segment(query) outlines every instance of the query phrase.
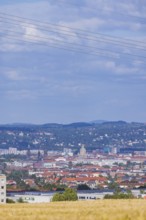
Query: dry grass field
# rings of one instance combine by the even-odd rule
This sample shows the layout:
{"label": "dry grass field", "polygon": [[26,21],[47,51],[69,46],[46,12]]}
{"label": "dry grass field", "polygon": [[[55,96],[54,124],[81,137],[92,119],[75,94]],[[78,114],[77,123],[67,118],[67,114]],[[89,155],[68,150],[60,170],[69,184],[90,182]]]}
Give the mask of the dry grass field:
{"label": "dry grass field", "polygon": [[87,201],[81,202],[83,201],[71,202],[57,202],[45,204],[12,204],[0,205],[0,220],[146,220],[146,200],[100,200],[96,201]]}

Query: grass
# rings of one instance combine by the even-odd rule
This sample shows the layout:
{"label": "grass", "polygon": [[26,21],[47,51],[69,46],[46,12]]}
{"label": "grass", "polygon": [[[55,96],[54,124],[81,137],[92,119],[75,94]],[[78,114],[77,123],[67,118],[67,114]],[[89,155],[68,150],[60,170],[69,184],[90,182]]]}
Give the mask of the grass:
{"label": "grass", "polygon": [[63,202],[57,202],[45,204],[12,204],[0,205],[0,220],[146,220],[146,200],[99,200],[95,201],[91,201]]}

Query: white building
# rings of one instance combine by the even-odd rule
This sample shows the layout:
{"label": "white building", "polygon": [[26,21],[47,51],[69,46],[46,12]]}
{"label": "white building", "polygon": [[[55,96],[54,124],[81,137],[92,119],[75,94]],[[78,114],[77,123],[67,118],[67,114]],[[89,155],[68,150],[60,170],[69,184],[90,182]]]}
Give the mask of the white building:
{"label": "white building", "polygon": [[82,157],[86,157],[86,150],[84,145],[82,145],[80,151],[80,156]]}
{"label": "white building", "polygon": [[6,203],[6,176],[1,174],[0,175],[0,204]]}
{"label": "white building", "polygon": [[[28,193],[29,192],[21,194],[9,193],[11,194],[6,197],[10,199],[11,199],[16,202],[20,202],[19,201],[21,198],[24,202],[31,203],[48,203],[52,201],[53,195],[57,192],[48,193],[44,193],[32,192]],[[77,192],[78,200],[90,200],[103,199],[106,194],[114,195],[112,191],[105,191],[101,192],[95,191],[89,191],[91,190],[87,191]]]}
{"label": "white building", "polygon": [[79,200],[92,200],[103,199],[106,194],[113,195],[113,192],[108,191],[106,192],[107,191],[103,192],[105,191],[101,192],[92,192],[88,191],[90,192],[81,192],[77,193],[78,199]]}
{"label": "white building", "polygon": [[46,193],[46,194],[34,192],[35,193],[30,192],[30,193],[17,194],[16,192],[16,194],[12,193],[14,194],[9,193],[12,195],[9,195],[6,197],[14,201],[15,202],[19,202],[20,198],[21,200],[22,198],[23,202],[32,203],[47,203],[51,202],[53,197],[54,193]]}
{"label": "white building", "polygon": [[9,147],[9,154],[12,154],[17,155],[18,153],[17,148]]}

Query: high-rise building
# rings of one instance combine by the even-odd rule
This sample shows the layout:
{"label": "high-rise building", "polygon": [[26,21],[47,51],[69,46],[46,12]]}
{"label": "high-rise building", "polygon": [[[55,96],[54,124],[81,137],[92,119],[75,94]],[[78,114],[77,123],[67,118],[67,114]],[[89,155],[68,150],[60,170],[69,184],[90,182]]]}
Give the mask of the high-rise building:
{"label": "high-rise building", "polygon": [[6,203],[6,176],[1,174],[0,175],[0,204]]}

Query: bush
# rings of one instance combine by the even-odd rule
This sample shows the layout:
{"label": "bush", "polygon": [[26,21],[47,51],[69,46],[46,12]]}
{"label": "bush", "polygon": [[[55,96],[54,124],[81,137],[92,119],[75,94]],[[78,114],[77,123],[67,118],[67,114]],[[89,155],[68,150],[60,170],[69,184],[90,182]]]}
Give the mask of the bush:
{"label": "bush", "polygon": [[91,188],[86,184],[79,184],[77,188],[77,190],[91,190]]}
{"label": "bush", "polygon": [[7,198],[6,201],[6,203],[14,203],[16,202],[11,199]]}
{"label": "bush", "polygon": [[64,193],[65,201],[74,201],[78,200],[77,194],[75,190],[70,188],[67,188]]}
{"label": "bush", "polygon": [[65,198],[63,193],[58,193],[54,194],[52,201],[54,202],[57,201],[65,201]]}
{"label": "bush", "polygon": [[23,197],[22,199],[21,197],[16,201],[19,203],[24,203]]}
{"label": "bush", "polygon": [[135,198],[133,194],[131,193],[126,193],[118,192],[120,193],[115,193],[112,195],[106,194],[104,197],[104,199],[134,199]]}
{"label": "bush", "polygon": [[77,194],[75,190],[68,188],[66,188],[64,193],[58,193],[54,194],[53,198],[52,199],[53,202],[58,201],[74,201],[78,200]]}

